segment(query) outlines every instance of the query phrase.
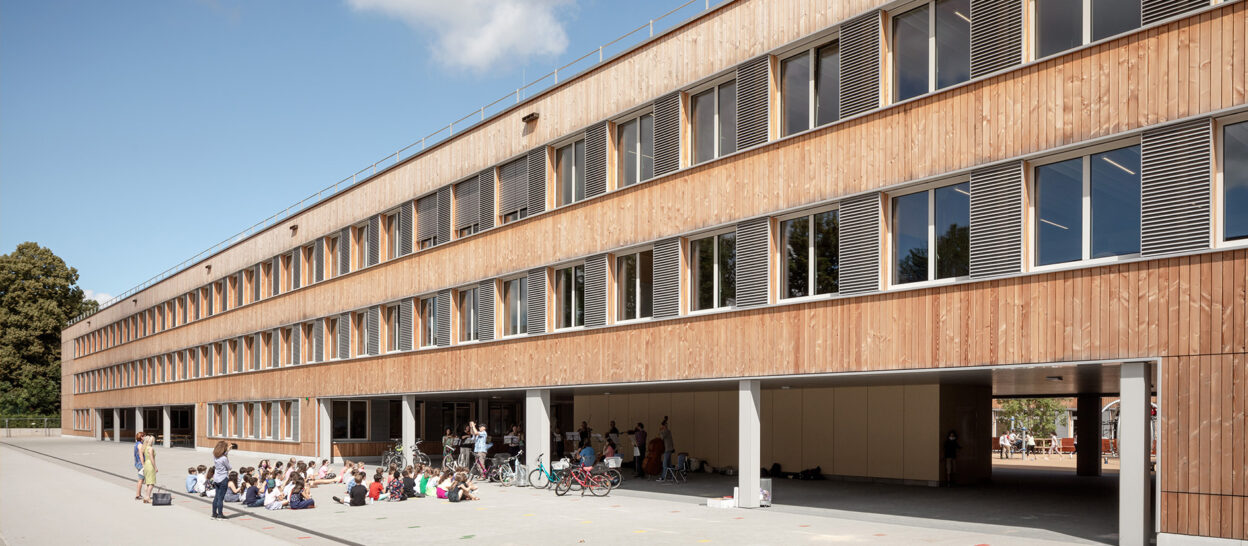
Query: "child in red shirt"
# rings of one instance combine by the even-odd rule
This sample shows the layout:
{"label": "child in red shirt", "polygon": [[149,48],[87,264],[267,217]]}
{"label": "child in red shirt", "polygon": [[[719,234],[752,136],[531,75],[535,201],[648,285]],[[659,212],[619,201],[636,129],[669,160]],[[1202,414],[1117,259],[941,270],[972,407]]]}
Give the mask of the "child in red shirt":
{"label": "child in red shirt", "polygon": [[378,500],[383,490],[382,479],[381,474],[374,474],[373,481],[369,486],[369,491],[368,496],[374,501]]}

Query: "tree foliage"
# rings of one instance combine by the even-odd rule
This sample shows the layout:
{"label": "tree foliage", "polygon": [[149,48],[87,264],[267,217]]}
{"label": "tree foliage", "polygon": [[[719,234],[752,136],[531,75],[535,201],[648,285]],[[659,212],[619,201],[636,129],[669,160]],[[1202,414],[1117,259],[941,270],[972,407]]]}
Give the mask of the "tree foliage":
{"label": "tree foliage", "polygon": [[50,250],[31,241],[19,245],[12,253],[0,256],[0,414],[22,413],[51,414],[58,412],[60,407],[61,363],[61,332],[71,318],[88,309],[97,306],[95,300],[84,300],[84,291],[77,285],[78,273]]}
{"label": "tree foliage", "polygon": [[1002,405],[1002,409],[999,415],[999,419],[1005,427],[1009,427],[1012,419],[1014,429],[1027,429],[1034,437],[1047,437],[1055,431],[1055,423],[1067,425],[1067,418],[1065,408],[1060,399],[1050,398],[1028,398],[1024,399],[1008,399]]}

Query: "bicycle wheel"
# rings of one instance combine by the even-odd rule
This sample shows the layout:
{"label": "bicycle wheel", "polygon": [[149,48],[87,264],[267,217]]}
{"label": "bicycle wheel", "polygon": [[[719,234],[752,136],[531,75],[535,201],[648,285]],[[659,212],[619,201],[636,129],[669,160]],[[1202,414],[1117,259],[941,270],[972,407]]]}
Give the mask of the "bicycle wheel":
{"label": "bicycle wheel", "polygon": [[571,478],[570,474],[565,474],[554,487],[556,496],[564,496],[570,491],[574,480]]}
{"label": "bicycle wheel", "polygon": [[612,487],[608,478],[603,475],[590,475],[587,481],[587,487],[592,495],[597,496],[605,496],[611,491]]}
{"label": "bicycle wheel", "polygon": [[431,464],[431,461],[428,455],[417,450],[414,462],[427,466]]}
{"label": "bicycle wheel", "polygon": [[616,488],[622,483],[623,477],[619,470],[614,468],[610,468],[603,474],[608,480],[612,489]]}
{"label": "bicycle wheel", "polygon": [[508,486],[512,485],[515,479],[516,473],[510,466],[503,466],[499,472],[499,481],[504,486]]}
{"label": "bicycle wheel", "polygon": [[480,465],[474,464],[470,467],[469,476],[472,480],[477,481],[481,481],[486,478],[483,470]]}
{"label": "bicycle wheel", "polygon": [[528,476],[529,484],[536,489],[543,489],[549,487],[550,481],[543,469],[538,468],[531,471]]}

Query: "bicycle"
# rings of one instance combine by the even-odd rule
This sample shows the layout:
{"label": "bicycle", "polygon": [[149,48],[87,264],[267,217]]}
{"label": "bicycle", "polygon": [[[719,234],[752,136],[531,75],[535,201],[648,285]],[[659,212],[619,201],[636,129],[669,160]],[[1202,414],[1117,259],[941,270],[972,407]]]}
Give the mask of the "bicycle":
{"label": "bicycle", "polygon": [[556,495],[562,496],[572,489],[574,483],[582,488],[581,493],[583,497],[585,490],[589,490],[593,496],[606,496],[612,489],[607,476],[592,473],[589,468],[576,465],[564,475],[555,488]]}
{"label": "bicycle", "polygon": [[507,456],[499,460],[499,464],[496,465],[499,484],[504,486],[508,486],[512,485],[517,477],[521,475],[520,457],[523,453],[522,449],[514,456]]}
{"label": "bicycle", "polygon": [[616,457],[604,459],[606,469],[601,473],[607,477],[613,489],[619,486],[623,480],[623,475],[618,469],[620,465],[620,458]]}
{"label": "bicycle", "polygon": [[[392,448],[386,450],[382,455],[382,466],[388,467],[391,463],[401,468],[407,465],[403,455],[404,446],[400,443],[396,443]],[[431,460],[427,455],[420,451],[418,447],[421,439],[417,438],[410,449],[413,454],[413,464],[422,464],[427,466],[431,464]]]}
{"label": "bicycle", "polygon": [[[543,462],[544,454],[538,456],[537,467],[530,471],[528,475],[529,484],[536,489],[540,489],[547,488],[560,480],[561,476],[555,469],[547,469]],[[567,460],[565,458],[562,462],[566,465]]]}

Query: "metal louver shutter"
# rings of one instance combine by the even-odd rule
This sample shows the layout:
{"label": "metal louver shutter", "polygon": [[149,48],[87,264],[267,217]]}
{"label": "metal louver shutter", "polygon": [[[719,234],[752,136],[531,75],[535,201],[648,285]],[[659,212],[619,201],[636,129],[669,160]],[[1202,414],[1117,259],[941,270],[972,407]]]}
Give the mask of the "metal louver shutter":
{"label": "metal louver shutter", "polygon": [[380,306],[373,306],[368,309],[365,319],[367,322],[368,334],[366,342],[366,347],[368,355],[376,355],[380,354]]}
{"label": "metal louver shutter", "polygon": [[263,349],[263,343],[262,345],[263,338],[261,334],[255,334],[253,337],[252,349],[251,353],[252,359],[252,370],[259,370],[261,365],[261,353]]}
{"label": "metal louver shutter", "polygon": [[494,280],[487,280],[479,283],[478,288],[478,339],[482,341],[487,341],[495,338],[495,322],[496,318],[495,305],[495,284]]}
{"label": "metal louver shutter", "polygon": [[528,290],[526,303],[527,309],[527,334],[538,334],[546,332],[546,289],[547,285],[546,274],[546,267],[529,270],[527,285]]}
{"label": "metal louver shutter", "polygon": [[297,365],[301,363],[301,348],[302,326],[297,324],[291,327],[291,364]]}
{"label": "metal louver shutter", "polygon": [[674,92],[657,99],[654,104],[654,173],[656,177],[675,171],[680,168],[680,104],[681,100],[679,92]]}
{"label": "metal louver shutter", "polygon": [[312,322],[312,341],[309,345],[312,351],[308,356],[308,362],[325,362],[325,320],[317,319]]}
{"label": "metal louver shutter", "polygon": [[235,372],[240,372],[244,371],[244,366],[246,341],[246,337],[239,337],[236,341],[234,353],[233,352],[234,360],[234,368]]}
{"label": "metal louver shutter", "polygon": [[479,179],[475,177],[455,185],[454,189],[455,207],[455,226],[457,230],[479,223],[480,210],[479,191]]}
{"label": "metal louver shutter", "polygon": [[343,275],[349,273],[351,269],[351,229],[349,227],[340,229],[338,247],[338,261],[339,275]]}
{"label": "metal louver shutter", "polygon": [[214,424],[215,416],[215,404],[206,404],[207,411],[206,412],[206,417],[207,437],[215,436]]}
{"label": "metal louver shutter", "polygon": [[880,23],[881,13],[877,10],[848,21],[841,26],[839,39],[841,55],[840,88],[840,113],[843,118],[878,108],[880,104],[880,74],[881,52]]}
{"label": "metal louver shutter", "polygon": [[768,115],[769,107],[769,57],[765,55],[745,62],[738,66],[736,79],[737,105],[737,151],[767,142],[769,125]]}
{"label": "metal louver shutter", "polygon": [[451,307],[451,294],[450,290],[443,290],[438,292],[437,297],[437,316],[436,333],[437,337],[436,344],[439,346],[449,346],[451,343],[450,337]]}
{"label": "metal louver shutter", "polygon": [[207,314],[208,316],[212,316],[214,313],[214,289],[213,285],[209,285],[204,298]]}
{"label": "metal louver shutter", "polygon": [[[272,297],[280,294],[281,278],[280,257],[275,257],[271,260],[270,281],[270,293]],[[223,297],[222,305],[223,311],[225,306],[225,302]]]}
{"label": "metal louver shutter", "polygon": [[878,291],[880,286],[880,198],[878,192],[846,199],[840,203],[840,232],[839,247],[840,269],[839,290],[841,294],[851,294]]}
{"label": "metal louver shutter", "polygon": [[532,216],[545,211],[546,202],[547,166],[547,151],[544,146],[529,152],[528,157],[527,175],[528,181],[528,204],[527,216]]}
{"label": "metal louver shutter", "polygon": [[1019,161],[972,171],[970,178],[970,277],[981,278],[1016,273],[1022,270],[1022,232],[1023,163]]}
{"label": "metal louver shutter", "polygon": [[290,253],[291,259],[291,269],[292,273],[291,278],[291,285],[292,289],[297,289],[301,287],[302,275],[301,276],[302,264],[302,249],[297,248]]}
{"label": "metal louver shutter", "polygon": [[[499,211],[500,215],[506,215],[528,207],[528,174],[530,159],[538,150],[530,152],[528,156],[506,164],[500,170],[500,198]],[[544,153],[544,148],[540,150]]]}
{"label": "metal louver shutter", "polygon": [[201,376],[200,349],[192,349],[188,351],[191,355],[193,375],[191,376],[197,378]]}
{"label": "metal louver shutter", "polygon": [[282,363],[282,328],[276,328],[269,335],[269,368],[276,368],[281,367]]}
{"label": "metal louver shutter", "polygon": [[586,198],[602,195],[606,192],[607,168],[607,122],[600,122],[587,128],[584,133],[585,143],[585,179],[584,190]]}
{"label": "metal louver shutter", "polygon": [[272,439],[278,439],[280,428],[280,418],[281,412],[280,407],[280,403],[276,402],[269,402],[270,413],[269,417],[270,421],[270,428],[266,437]]}
{"label": "metal louver shutter", "polygon": [[1146,25],[1207,6],[1211,3],[1207,0],[1142,0],[1141,13],[1142,24]]}
{"label": "metal louver shutter", "polygon": [[400,351],[404,351],[411,350],[413,341],[414,307],[414,301],[410,298],[400,301],[399,312],[398,342],[397,346]]}
{"label": "metal louver shutter", "polygon": [[338,318],[338,324],[336,332],[336,337],[337,359],[346,359],[350,358],[350,341],[351,317],[350,313],[343,313]]}
{"label": "metal louver shutter", "polygon": [[479,203],[478,212],[480,225],[478,229],[483,230],[494,227],[495,215],[495,172],[493,168],[482,171],[478,176],[478,181]]}
{"label": "metal louver shutter", "polygon": [[400,256],[412,253],[413,249],[413,227],[414,205],[412,201],[405,201],[400,208],[399,215],[398,235],[399,239],[399,252]]}
{"label": "metal louver shutter", "polygon": [[[211,376],[215,374],[217,365],[216,350],[216,346],[219,344],[214,344],[207,347],[205,352],[206,366],[205,366],[207,373],[206,375]],[[225,373],[223,369],[221,373]]]}
{"label": "metal louver shutter", "polygon": [[324,266],[325,256],[325,248],[326,238],[319,238],[314,243],[314,251],[313,255],[314,269],[314,282],[322,282],[325,278],[325,270]]}
{"label": "metal louver shutter", "polygon": [[1023,9],[1022,0],[971,0],[970,53],[971,78],[974,78],[1011,67],[1022,63]]}
{"label": "metal louver shutter", "polygon": [[679,237],[666,239],[656,242],[654,246],[653,271],[653,318],[659,318],[672,317],[680,315],[680,249],[681,241]]}
{"label": "metal louver shutter", "polygon": [[245,423],[245,407],[243,403],[237,403],[233,405],[234,407],[233,423],[234,425],[234,437],[244,437]]}
{"label": "metal louver shutter", "polygon": [[437,243],[443,243],[450,241],[451,229],[451,187],[448,185],[439,189],[437,194],[438,200],[438,208]]}
{"label": "metal louver shutter", "polygon": [[589,328],[605,326],[607,322],[606,302],[607,298],[607,274],[608,254],[598,254],[586,258],[584,268],[584,326]]}
{"label": "metal louver shutter", "polygon": [[252,428],[250,437],[257,439],[261,438],[262,406],[260,402],[252,402]]}
{"label": "metal louver shutter", "polygon": [[736,225],[736,307],[751,307],[769,304],[769,278],[768,241],[770,218],[765,217],[746,220]]}
{"label": "metal louver shutter", "polygon": [[291,440],[296,442],[300,441],[301,420],[300,419],[300,400],[296,398],[289,403],[291,408],[290,431]]}
{"label": "metal louver shutter", "polygon": [[438,199],[436,194],[419,199],[417,203],[417,240],[422,241],[437,235],[437,227]]}
{"label": "metal louver shutter", "polygon": [[380,246],[380,216],[374,215],[369,219],[367,236],[369,246],[367,259],[370,266],[379,264]]}
{"label": "metal louver shutter", "polygon": [[1141,222],[1140,241],[1141,255],[1149,256],[1208,248],[1210,243],[1212,134],[1212,122],[1209,118],[1145,132],[1141,141]]}

